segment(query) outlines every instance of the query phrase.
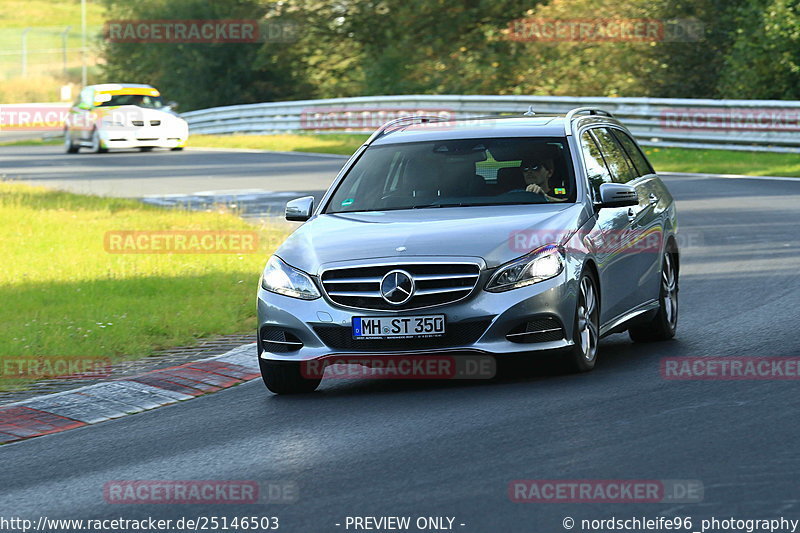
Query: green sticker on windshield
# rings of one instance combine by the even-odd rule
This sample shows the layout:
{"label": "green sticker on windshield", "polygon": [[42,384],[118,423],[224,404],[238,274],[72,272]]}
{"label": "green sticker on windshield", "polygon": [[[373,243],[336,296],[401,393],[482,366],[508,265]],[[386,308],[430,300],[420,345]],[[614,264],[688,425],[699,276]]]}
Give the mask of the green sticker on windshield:
{"label": "green sticker on windshield", "polygon": [[352,198],[348,198],[341,202],[342,207],[346,207],[349,206],[354,203],[354,199]]}

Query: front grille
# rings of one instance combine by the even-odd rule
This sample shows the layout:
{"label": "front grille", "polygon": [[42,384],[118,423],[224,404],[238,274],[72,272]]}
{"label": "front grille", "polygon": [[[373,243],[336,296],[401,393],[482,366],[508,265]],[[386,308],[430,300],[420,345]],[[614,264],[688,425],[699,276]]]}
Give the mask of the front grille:
{"label": "front grille", "polygon": [[532,343],[558,341],[564,339],[564,331],[561,323],[555,316],[540,316],[533,317],[511,330],[506,336],[507,340],[518,343]]}
{"label": "front grille", "polygon": [[161,123],[161,121],[159,120],[150,120],[150,125],[153,126],[159,126]]}
{"label": "front grille", "polygon": [[132,120],[131,122],[133,126],[140,127],[144,126],[144,121],[138,120]]}
{"label": "front grille", "polygon": [[[474,263],[412,263],[404,264],[353,267],[332,269],[323,273],[321,277],[322,284],[328,296],[334,303],[349,307],[380,310],[409,310],[451,303],[462,299],[469,295],[477,283],[480,275],[480,267]],[[381,295],[381,282],[385,275],[394,270],[401,270],[408,273],[413,279],[415,286],[413,296],[405,303],[398,305],[387,302]]]}
{"label": "front grille", "polygon": [[303,347],[303,343],[292,333],[276,327],[266,326],[261,328],[258,340],[262,351],[274,353],[283,353],[296,351]]}
{"label": "front grille", "polygon": [[481,337],[488,327],[491,321],[490,319],[482,319],[451,324],[446,325],[446,333],[442,337],[428,338],[386,339],[353,339],[352,334],[352,328],[343,326],[315,326],[314,331],[326,345],[332,349],[350,351],[396,351],[449,348],[469,345],[474,343]]}

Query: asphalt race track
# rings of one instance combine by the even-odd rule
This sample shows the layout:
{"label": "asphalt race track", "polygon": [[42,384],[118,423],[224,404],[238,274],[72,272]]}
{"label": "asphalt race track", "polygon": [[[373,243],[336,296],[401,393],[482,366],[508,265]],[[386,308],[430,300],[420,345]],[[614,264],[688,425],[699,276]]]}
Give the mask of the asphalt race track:
{"label": "asphalt race track", "polygon": [[270,210],[276,202],[283,206],[288,198],[324,191],[346,160],[343,156],[311,154],[286,155],[251,151],[229,151],[190,149],[180,152],[157,150],[144,153],[137,150],[115,151],[104,154],[94,154],[83,151],[77,154],[66,154],[61,146],[16,146],[12,147],[0,147],[0,176],[24,180],[31,184],[53,187],[78,193],[151,199],[153,203],[169,204],[182,197],[191,199],[201,197],[229,200],[232,193],[245,196],[258,204],[269,204]]}
{"label": "asphalt race track", "polygon": [[[623,333],[602,340],[597,370],[585,375],[562,375],[544,362],[486,382],[327,380],[317,393],[301,397],[273,397],[258,380],[198,399],[92,426],[0,447],[0,515],[57,518],[179,518],[183,516],[279,516],[280,531],[310,533],[343,531],[346,516],[453,516],[456,532],[559,532],[564,518],[583,519],[690,516],[698,532],[701,518],[800,518],[800,458],[794,448],[800,440],[800,425],[795,418],[800,404],[797,380],[667,381],[660,374],[660,358],[674,356],[800,356],[800,220],[800,181],[680,176],[664,178],[678,202],[682,236],[680,318],[677,338],[670,342],[634,346]],[[66,156],[59,147],[0,147],[0,166],[5,174],[45,185],[130,196],[185,194],[211,190],[317,191],[325,187],[344,160],[288,155],[188,151]],[[129,505],[105,503],[102,486],[113,480],[243,480],[291,482],[300,490],[297,503],[261,505]],[[699,480],[705,489],[701,503],[513,503],[508,496],[509,482],[521,479]]]}

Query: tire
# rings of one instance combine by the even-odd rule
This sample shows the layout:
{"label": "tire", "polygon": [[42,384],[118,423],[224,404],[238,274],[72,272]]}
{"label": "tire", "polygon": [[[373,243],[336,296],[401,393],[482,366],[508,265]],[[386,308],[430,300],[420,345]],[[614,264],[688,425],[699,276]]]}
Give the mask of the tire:
{"label": "tire", "polygon": [[69,130],[65,129],[64,134],[65,142],[64,140],[65,152],[70,154],[79,153],[80,146],[75,144],[72,140],[70,133],[69,135]]}
{"label": "tire", "polygon": [[153,147],[141,147],[138,149],[142,152],[148,152],[152,151]]}
{"label": "tire", "polygon": [[282,361],[278,362],[265,360],[259,357],[259,364],[263,380],[267,388],[272,392],[276,394],[301,394],[314,392],[321,382],[321,377],[308,379],[302,375],[301,367],[301,363],[297,362],[286,362]]}
{"label": "tire", "polygon": [[90,150],[95,153],[104,153],[109,152],[107,148],[102,147],[97,129],[96,128],[92,130]]}
{"label": "tire", "polygon": [[678,318],[678,270],[675,255],[671,252],[665,252],[662,264],[658,311],[652,320],[643,324],[633,325],[629,328],[629,337],[635,342],[650,342],[668,340],[675,336]]}
{"label": "tire", "polygon": [[185,148],[181,147],[174,147],[169,150],[173,151],[181,151]]}
{"label": "tire", "polygon": [[585,270],[580,279],[578,297],[576,308],[573,338],[574,344],[565,354],[565,362],[571,372],[587,372],[593,369],[596,363],[599,339],[599,319],[600,313],[597,283],[591,272]]}

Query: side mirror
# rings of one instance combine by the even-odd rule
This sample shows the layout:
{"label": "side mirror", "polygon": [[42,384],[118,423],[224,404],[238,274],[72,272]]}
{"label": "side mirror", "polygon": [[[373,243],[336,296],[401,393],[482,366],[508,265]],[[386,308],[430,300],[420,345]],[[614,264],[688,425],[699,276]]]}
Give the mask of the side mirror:
{"label": "side mirror", "polygon": [[286,206],[285,215],[286,220],[303,222],[308,220],[312,216],[314,205],[314,196],[306,196],[289,201]]}
{"label": "side mirror", "polygon": [[166,107],[170,109],[171,110],[175,110],[177,109],[179,104],[177,102],[173,101],[170,101],[166,103]]}
{"label": "side mirror", "polygon": [[610,183],[604,183],[600,185],[600,201],[596,206],[600,208],[625,207],[639,205],[638,193],[634,187],[626,184]]}

